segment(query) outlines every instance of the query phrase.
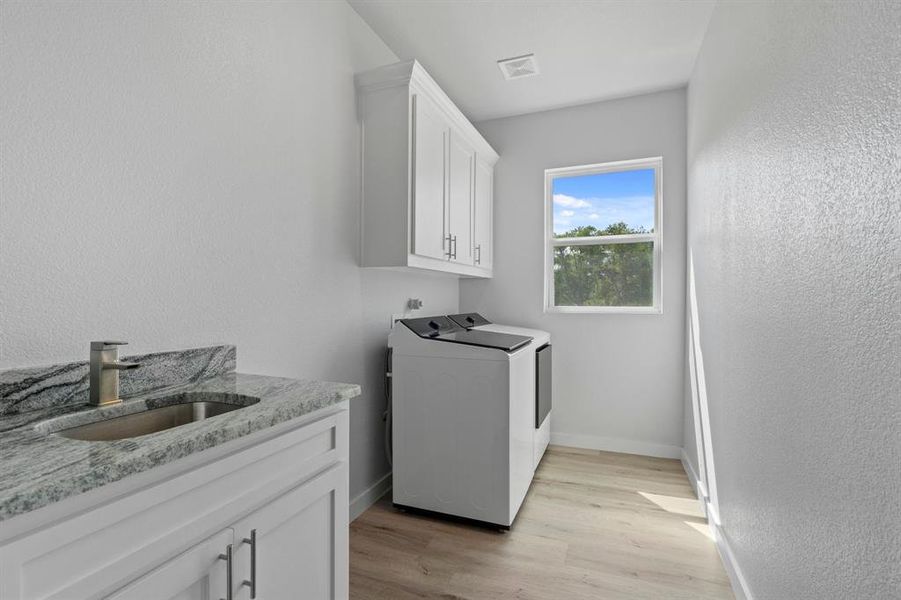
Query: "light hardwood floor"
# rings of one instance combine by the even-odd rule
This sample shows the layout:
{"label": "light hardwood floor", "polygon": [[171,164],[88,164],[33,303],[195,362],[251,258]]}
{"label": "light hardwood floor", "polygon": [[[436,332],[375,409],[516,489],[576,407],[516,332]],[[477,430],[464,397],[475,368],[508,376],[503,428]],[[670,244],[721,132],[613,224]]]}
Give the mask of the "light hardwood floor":
{"label": "light hardwood floor", "polygon": [[352,523],[350,535],[350,597],[354,600],[398,600],[431,598],[468,600],[733,599],[729,582],[681,464],[673,460],[551,446],[542,463],[511,531],[503,533],[445,520],[400,512],[391,507],[389,494]]}

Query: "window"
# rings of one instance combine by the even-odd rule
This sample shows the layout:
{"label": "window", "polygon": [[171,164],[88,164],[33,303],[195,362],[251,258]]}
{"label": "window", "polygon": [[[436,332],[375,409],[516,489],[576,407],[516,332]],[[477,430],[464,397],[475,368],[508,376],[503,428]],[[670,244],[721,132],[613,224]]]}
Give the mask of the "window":
{"label": "window", "polygon": [[551,312],[661,313],[661,182],[662,160],[660,157],[584,166],[545,170],[546,233],[545,310]]}

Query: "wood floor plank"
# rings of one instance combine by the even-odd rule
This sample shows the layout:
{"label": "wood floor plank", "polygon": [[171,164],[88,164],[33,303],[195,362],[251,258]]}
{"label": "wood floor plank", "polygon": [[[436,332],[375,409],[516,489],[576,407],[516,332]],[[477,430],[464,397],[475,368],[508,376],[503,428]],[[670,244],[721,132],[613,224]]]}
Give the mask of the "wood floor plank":
{"label": "wood floor plank", "polygon": [[549,448],[511,531],[504,533],[449,520],[397,511],[386,497],[350,524],[351,600],[554,600],[623,599],[722,600],[735,598],[713,542],[705,533],[706,522],[680,463],[675,460],[557,447]]}

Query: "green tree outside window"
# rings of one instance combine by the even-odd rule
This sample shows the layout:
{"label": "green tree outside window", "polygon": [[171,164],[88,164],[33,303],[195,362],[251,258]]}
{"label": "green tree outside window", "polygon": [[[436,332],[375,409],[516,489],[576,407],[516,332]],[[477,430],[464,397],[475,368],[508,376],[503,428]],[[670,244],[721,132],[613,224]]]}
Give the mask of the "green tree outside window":
{"label": "green tree outside window", "polygon": [[[632,242],[634,243],[558,246],[554,247],[554,296],[556,306],[653,306],[653,242]],[[622,221],[601,229],[590,226],[581,226],[554,236],[558,238],[599,237],[605,236],[648,233],[643,227],[632,228]]]}

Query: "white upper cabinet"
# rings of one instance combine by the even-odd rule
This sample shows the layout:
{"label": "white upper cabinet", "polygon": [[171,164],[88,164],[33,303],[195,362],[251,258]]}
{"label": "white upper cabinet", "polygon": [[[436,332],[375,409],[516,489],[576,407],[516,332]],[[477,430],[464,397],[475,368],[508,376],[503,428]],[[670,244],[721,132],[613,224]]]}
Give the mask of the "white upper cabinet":
{"label": "white upper cabinet", "polygon": [[492,268],[492,229],[493,207],[493,168],[492,164],[477,159],[475,163],[474,201],[473,234],[473,264],[489,270]]}
{"label": "white upper cabinet", "polygon": [[472,237],[473,221],[473,175],[475,152],[463,137],[452,131],[449,144],[448,209],[448,236],[450,244],[450,261],[459,264],[472,265]]}
{"label": "white upper cabinet", "polygon": [[450,250],[448,247],[445,174],[447,158],[448,127],[438,107],[424,95],[413,95],[413,117],[415,169],[413,173],[413,227],[412,252],[418,256],[440,259],[444,259]]}
{"label": "white upper cabinet", "polygon": [[498,155],[417,62],[409,60],[357,75],[358,107],[362,133],[362,199],[361,266],[371,267],[424,269],[471,277],[491,277],[493,172]]}

